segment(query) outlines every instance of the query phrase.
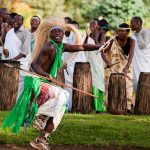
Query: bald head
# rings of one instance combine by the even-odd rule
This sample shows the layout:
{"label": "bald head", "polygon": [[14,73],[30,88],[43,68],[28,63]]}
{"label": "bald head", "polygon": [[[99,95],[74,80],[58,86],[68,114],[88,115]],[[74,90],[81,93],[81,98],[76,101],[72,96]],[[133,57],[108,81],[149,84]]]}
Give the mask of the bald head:
{"label": "bald head", "polygon": [[10,13],[7,8],[0,8],[0,17],[1,17],[3,22],[7,22],[9,20],[10,16],[9,15]]}
{"label": "bald head", "polygon": [[141,30],[143,22],[141,18],[142,17],[132,17],[131,22],[130,20],[130,24],[132,31],[140,32],[139,31]]}
{"label": "bald head", "polygon": [[9,14],[10,14],[7,8],[0,8],[0,15]]}
{"label": "bald head", "polygon": [[143,22],[141,17],[135,16],[137,17],[132,17],[132,21],[133,20],[140,23],[142,25]]}

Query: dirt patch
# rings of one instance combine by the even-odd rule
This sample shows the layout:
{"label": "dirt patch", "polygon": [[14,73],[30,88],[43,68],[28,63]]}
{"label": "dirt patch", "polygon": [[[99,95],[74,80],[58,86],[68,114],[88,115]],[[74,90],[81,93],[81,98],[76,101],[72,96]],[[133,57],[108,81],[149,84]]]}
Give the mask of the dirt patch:
{"label": "dirt patch", "polygon": [[[105,147],[99,147],[89,146],[91,147],[76,145],[69,145],[71,146],[63,145],[52,145],[50,146],[51,150],[150,150],[150,148],[146,148],[134,147],[130,147],[126,146],[122,147],[113,146]],[[19,147],[10,145],[0,145],[0,150],[36,150],[30,146]]]}

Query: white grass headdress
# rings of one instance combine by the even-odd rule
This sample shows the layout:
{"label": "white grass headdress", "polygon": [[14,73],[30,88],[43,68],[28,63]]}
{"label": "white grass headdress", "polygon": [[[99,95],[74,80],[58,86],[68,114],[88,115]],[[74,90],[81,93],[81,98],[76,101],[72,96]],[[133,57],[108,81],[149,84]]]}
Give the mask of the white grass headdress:
{"label": "white grass headdress", "polygon": [[42,22],[38,28],[36,35],[35,44],[34,49],[32,53],[32,61],[37,58],[37,57],[40,52],[40,51],[44,44],[45,43],[49,40],[49,36],[50,32],[53,28],[59,27],[63,29],[65,31],[71,31],[75,33],[75,44],[78,45],[82,44],[82,37],[80,33],[76,27],[74,27],[74,26],[70,24],[66,24],[64,20],[64,19],[57,18],[53,17],[47,17],[43,23]]}

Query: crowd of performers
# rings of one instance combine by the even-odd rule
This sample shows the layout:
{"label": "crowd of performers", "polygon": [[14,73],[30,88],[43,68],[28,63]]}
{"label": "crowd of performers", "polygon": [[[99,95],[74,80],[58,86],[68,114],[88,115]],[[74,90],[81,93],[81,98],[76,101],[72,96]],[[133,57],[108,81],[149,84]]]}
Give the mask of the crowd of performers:
{"label": "crowd of performers", "polygon": [[[107,94],[109,79],[111,73],[123,73],[126,77],[127,103],[127,109],[130,111],[133,106],[134,108],[135,102],[134,93],[136,93],[140,72],[150,72],[150,44],[150,32],[142,28],[142,19],[139,17],[132,17],[130,24],[122,23],[118,25],[118,29],[113,32],[113,37],[108,37],[107,33],[109,30],[109,23],[104,19],[99,20],[95,19],[92,20],[86,30],[86,37],[82,36],[79,30],[79,24],[68,17],[61,19],[52,17],[48,17],[42,22],[38,16],[33,16],[30,21],[31,29],[27,30],[23,24],[24,19],[22,15],[15,13],[11,13],[5,8],[0,8],[0,31],[1,59],[13,61],[20,61],[20,67],[53,80],[57,75],[57,68],[64,68],[65,84],[72,86],[73,80],[74,67],[76,62],[90,62],[92,77],[92,94],[99,96],[92,101],[92,108],[98,113],[107,111]],[[32,123],[35,128],[41,131],[41,135],[35,139],[30,143],[33,148],[46,150],[50,149],[49,146],[48,139],[52,132],[55,131],[63,116],[67,107],[70,112],[72,109],[72,89],[67,87],[62,88],[53,84],[47,80],[36,76],[28,75],[23,71],[20,71],[19,85],[18,90],[18,97],[14,106],[6,118],[3,123],[2,128],[10,127],[14,133],[18,133],[21,126],[25,123]],[[133,32],[131,37],[129,37],[130,28]]]}

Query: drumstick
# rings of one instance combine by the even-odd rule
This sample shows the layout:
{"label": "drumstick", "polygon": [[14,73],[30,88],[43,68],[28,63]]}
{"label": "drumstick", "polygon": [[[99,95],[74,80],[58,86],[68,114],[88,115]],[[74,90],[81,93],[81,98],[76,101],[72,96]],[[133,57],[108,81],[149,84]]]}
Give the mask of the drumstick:
{"label": "drumstick", "polygon": [[104,69],[110,68],[115,65],[121,62],[117,62],[113,64],[109,67],[107,65]]}
{"label": "drumstick", "polygon": [[66,73],[69,75],[67,68],[65,68]]}
{"label": "drumstick", "polygon": [[21,70],[25,72],[35,76],[38,77],[51,81],[59,85],[64,86],[69,88],[73,88],[72,89],[85,94],[89,96],[91,96],[97,98],[99,97],[97,96],[96,96],[87,92],[81,90],[77,88],[73,87],[69,85],[67,85],[58,81],[54,79],[50,78],[37,74],[33,72],[31,72],[27,70],[17,67],[7,63],[5,63],[6,66],[11,68],[15,68],[19,70]]}
{"label": "drumstick", "polygon": [[113,37],[107,41],[101,45],[101,46],[98,50],[98,51],[96,55],[97,55],[102,52],[107,48],[108,48],[111,43],[109,43],[113,40],[114,40],[115,37]]}
{"label": "drumstick", "polygon": [[67,63],[66,62],[64,63],[63,61],[63,67],[68,75],[69,75],[67,68]]}

